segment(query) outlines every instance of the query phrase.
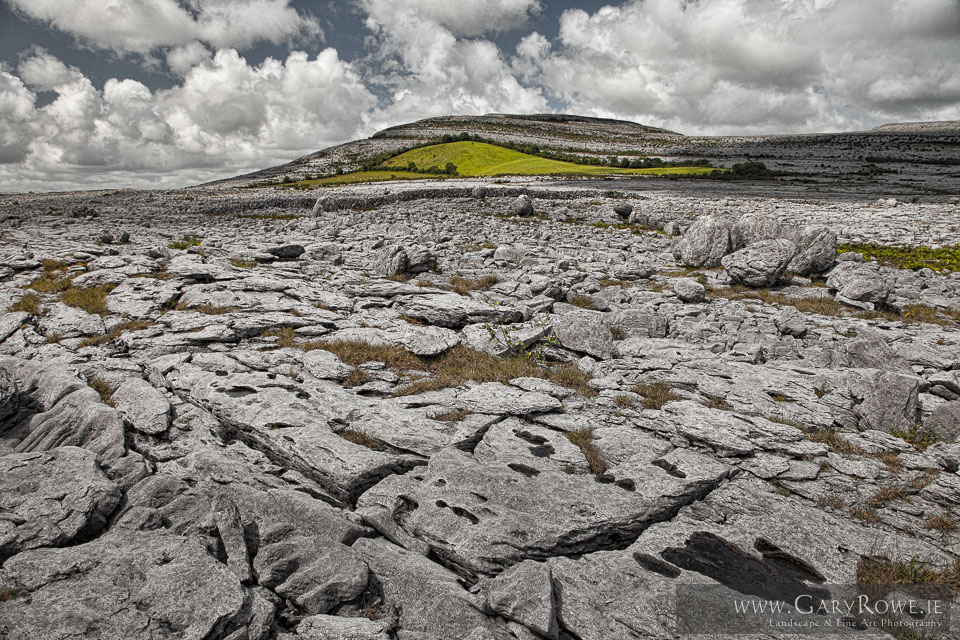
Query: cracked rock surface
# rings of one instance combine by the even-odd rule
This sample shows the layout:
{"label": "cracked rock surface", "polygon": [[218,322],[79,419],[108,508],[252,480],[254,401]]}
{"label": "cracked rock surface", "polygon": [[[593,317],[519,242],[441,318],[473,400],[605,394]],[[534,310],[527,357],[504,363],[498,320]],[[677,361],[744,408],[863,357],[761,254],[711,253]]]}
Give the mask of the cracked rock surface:
{"label": "cracked rock surface", "polygon": [[[854,584],[871,558],[948,567],[960,557],[956,519],[960,505],[960,279],[957,274],[901,270],[835,252],[839,242],[888,242],[919,231],[915,220],[947,221],[958,215],[957,205],[692,197],[657,191],[619,193],[579,186],[465,182],[347,186],[323,193],[229,189],[4,196],[2,210],[17,214],[0,247],[0,636],[32,639],[115,638],[452,640],[677,638],[676,584],[702,584],[757,596],[757,585]],[[928,244],[956,244],[959,237],[947,224],[931,226]]]}

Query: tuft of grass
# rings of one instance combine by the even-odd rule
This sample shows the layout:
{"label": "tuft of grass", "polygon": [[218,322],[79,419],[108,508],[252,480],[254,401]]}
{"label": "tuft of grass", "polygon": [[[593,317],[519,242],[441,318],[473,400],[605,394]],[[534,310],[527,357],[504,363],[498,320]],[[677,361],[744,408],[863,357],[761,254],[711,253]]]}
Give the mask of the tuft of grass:
{"label": "tuft of grass", "polygon": [[185,311],[190,311],[206,315],[223,315],[235,312],[236,311],[241,310],[241,307],[231,306],[223,307],[219,307],[211,305],[201,305],[194,307],[178,306],[176,310]]}
{"label": "tuft of grass", "polygon": [[828,496],[823,496],[817,499],[817,504],[820,508],[824,508],[828,507],[837,510],[844,508],[846,504],[844,500],[838,496],[832,495]]}
{"label": "tuft of grass", "polygon": [[73,277],[57,277],[49,274],[45,274],[40,277],[35,279],[30,284],[28,287],[39,293],[54,294],[58,294],[63,292],[70,288]]}
{"label": "tuft of grass", "polygon": [[708,395],[706,402],[703,403],[707,408],[728,411],[732,411],[733,407],[727,402],[723,396],[715,395]]}
{"label": "tuft of grass", "polygon": [[369,373],[358,367],[355,367],[344,381],[343,385],[349,388],[358,387],[371,381],[372,379]]}
{"label": "tuft of grass", "polygon": [[111,314],[106,304],[106,296],[118,285],[108,284],[87,288],[71,287],[61,293],[60,298],[63,303],[69,306],[81,309],[89,313],[103,316]]}
{"label": "tuft of grass", "polygon": [[874,509],[882,508],[886,506],[891,502],[896,501],[908,501],[908,497],[905,491],[901,488],[888,486],[878,489],[874,494],[867,502],[867,506]]}
{"label": "tuft of grass", "polygon": [[570,304],[588,310],[597,310],[591,297],[583,295],[571,295],[567,301]]}
{"label": "tuft of grass", "polygon": [[863,506],[857,506],[850,509],[850,516],[855,519],[870,523],[876,523],[881,521],[881,520],[877,513],[875,508]]}
{"label": "tuft of grass", "polygon": [[588,384],[591,379],[589,375],[585,373],[574,363],[566,363],[552,367],[545,378],[561,386],[573,389],[584,397],[589,398],[595,397],[599,393]]}
{"label": "tuft of grass", "polygon": [[387,447],[374,438],[359,429],[348,428],[341,431],[337,432],[339,436],[348,441],[377,451],[388,451]]}
{"label": "tuft of grass", "polygon": [[877,585],[929,585],[945,587],[952,597],[960,591],[960,560],[955,559],[944,567],[937,567],[931,563],[914,558],[906,561],[895,561],[885,557],[861,557],[857,570],[857,582],[861,587]]}
{"label": "tuft of grass", "polygon": [[269,214],[246,214],[239,216],[240,218],[258,220],[280,220],[285,221],[300,218],[301,216],[294,214],[283,214],[271,213]]}
{"label": "tuft of grass", "polygon": [[613,403],[616,407],[621,408],[627,408],[633,406],[635,400],[633,397],[626,395],[618,395],[613,398]]}
{"label": "tuft of grass", "polygon": [[837,246],[838,253],[849,252],[858,252],[863,254],[865,259],[875,261],[882,265],[903,269],[918,270],[924,268],[929,268],[935,271],[948,272],[960,271],[960,245],[955,245],[939,248],[933,248],[925,246],[911,247],[885,245],[870,243],[856,243]]}
{"label": "tuft of grass", "polygon": [[99,378],[93,378],[88,382],[88,386],[95,390],[106,404],[113,406],[112,400],[112,396],[115,390],[114,388],[105,381]]}
{"label": "tuft of grass", "polygon": [[938,441],[935,433],[922,429],[918,425],[914,424],[908,431],[898,430],[891,431],[891,435],[898,437],[910,444],[916,449],[923,452],[928,446]]}
{"label": "tuft of grass", "polygon": [[607,465],[599,451],[593,444],[594,428],[585,428],[580,430],[564,432],[570,442],[578,447],[583,453],[594,475],[599,476],[603,475],[607,469]]}
{"label": "tuft of grass", "polygon": [[10,306],[9,311],[12,312],[26,312],[35,316],[39,316],[41,312],[40,297],[33,293],[27,293],[18,301]]}
{"label": "tuft of grass", "polygon": [[280,348],[286,348],[298,346],[296,342],[296,334],[294,329],[288,326],[284,326],[276,329],[265,330],[261,336],[262,338],[273,337],[278,337],[277,344]]}
{"label": "tuft of grass", "polygon": [[80,343],[80,347],[97,346],[109,342],[118,338],[127,331],[133,331],[145,329],[156,324],[155,322],[144,320],[132,320],[117,326],[107,333],[101,336],[97,336],[86,338]]}
{"label": "tuft of grass", "polygon": [[888,471],[896,473],[901,467],[901,462],[898,451],[894,450],[885,450],[876,457],[885,465]]}
{"label": "tuft of grass", "polygon": [[940,471],[937,469],[930,468],[916,475],[910,479],[909,483],[912,488],[919,491],[934,483],[936,481]]}
{"label": "tuft of grass", "polygon": [[951,534],[957,531],[960,526],[954,518],[949,513],[945,513],[932,516],[927,519],[924,526],[928,529],[940,532],[944,536]]}
{"label": "tuft of grass", "polygon": [[637,384],[632,387],[631,391],[644,397],[643,403],[643,407],[647,409],[661,409],[667,403],[673,401],[681,400],[680,397],[672,393],[672,389],[669,384],[662,382],[656,382],[651,384]]}
{"label": "tuft of grass", "polygon": [[618,341],[626,339],[628,337],[628,333],[620,327],[615,326],[611,326],[610,329],[611,335],[614,340]]}
{"label": "tuft of grass", "polygon": [[258,263],[255,261],[244,260],[237,258],[231,258],[230,261],[233,266],[240,269],[251,269],[256,267]]}
{"label": "tuft of grass", "polygon": [[471,291],[487,291],[500,282],[500,278],[495,275],[488,275],[478,279],[468,279],[457,276],[451,277],[449,281],[451,290],[462,295],[466,295]]}
{"label": "tuft of grass", "polygon": [[191,236],[186,236],[186,237],[168,244],[168,248],[176,250],[185,250],[194,246],[200,246],[202,241]]}
{"label": "tuft of grass", "polygon": [[335,354],[345,363],[355,367],[368,362],[384,362],[389,368],[397,370],[407,370],[420,369],[423,363],[421,359],[399,346],[389,345],[374,345],[361,341],[320,341],[306,342],[299,347],[307,351],[317,349],[325,350]]}
{"label": "tuft of grass", "polygon": [[460,422],[473,413],[466,409],[457,409],[439,414],[433,417],[433,420],[444,422]]}
{"label": "tuft of grass", "polygon": [[833,452],[843,455],[861,455],[865,453],[863,449],[840,436],[836,430],[830,429],[819,430],[801,429],[807,439],[812,442],[826,444]]}

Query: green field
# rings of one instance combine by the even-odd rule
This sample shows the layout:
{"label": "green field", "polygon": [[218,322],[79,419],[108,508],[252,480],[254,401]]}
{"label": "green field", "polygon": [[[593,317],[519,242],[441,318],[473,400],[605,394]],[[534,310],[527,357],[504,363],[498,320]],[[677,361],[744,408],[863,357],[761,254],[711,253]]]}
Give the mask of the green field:
{"label": "green field", "polygon": [[543,158],[480,142],[462,141],[423,147],[409,151],[388,160],[385,165],[402,169],[413,163],[418,169],[423,170],[433,167],[444,168],[449,161],[456,166],[458,175],[468,177],[516,175],[648,175],[660,176],[702,174],[710,173],[715,167],[679,167],[628,169],[577,164]]}
{"label": "green field", "polygon": [[397,170],[399,171],[362,171],[327,177],[319,179],[301,181],[294,184],[301,185],[312,186],[316,185],[323,186],[369,182],[397,180],[435,179],[441,176],[433,176],[425,174]]}

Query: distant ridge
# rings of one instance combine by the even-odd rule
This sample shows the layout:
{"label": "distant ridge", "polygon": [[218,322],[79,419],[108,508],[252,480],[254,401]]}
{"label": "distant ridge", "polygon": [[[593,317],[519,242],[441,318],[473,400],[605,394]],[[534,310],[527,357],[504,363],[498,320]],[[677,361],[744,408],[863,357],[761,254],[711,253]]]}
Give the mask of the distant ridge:
{"label": "distant ridge", "polygon": [[915,122],[891,123],[878,126],[870,130],[874,132],[936,133],[960,133],[960,121],[928,121],[926,122]]}

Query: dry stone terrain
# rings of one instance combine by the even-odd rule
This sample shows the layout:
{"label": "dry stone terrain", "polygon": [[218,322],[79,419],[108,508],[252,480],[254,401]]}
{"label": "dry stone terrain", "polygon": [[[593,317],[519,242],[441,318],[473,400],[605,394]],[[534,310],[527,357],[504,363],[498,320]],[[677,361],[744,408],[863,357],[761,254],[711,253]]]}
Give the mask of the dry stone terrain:
{"label": "dry stone terrain", "polygon": [[609,192],[616,182],[565,187],[515,180],[500,184],[465,181],[343,188],[323,193],[231,189],[4,196],[0,297],[0,636],[21,639],[113,638],[450,640],[675,638],[677,584],[718,585],[734,593],[775,576],[814,583],[853,584],[871,558],[949,567],[959,557],[960,461],[960,274],[897,270],[836,253],[837,242],[957,243],[957,204],[685,196],[677,191]]}

